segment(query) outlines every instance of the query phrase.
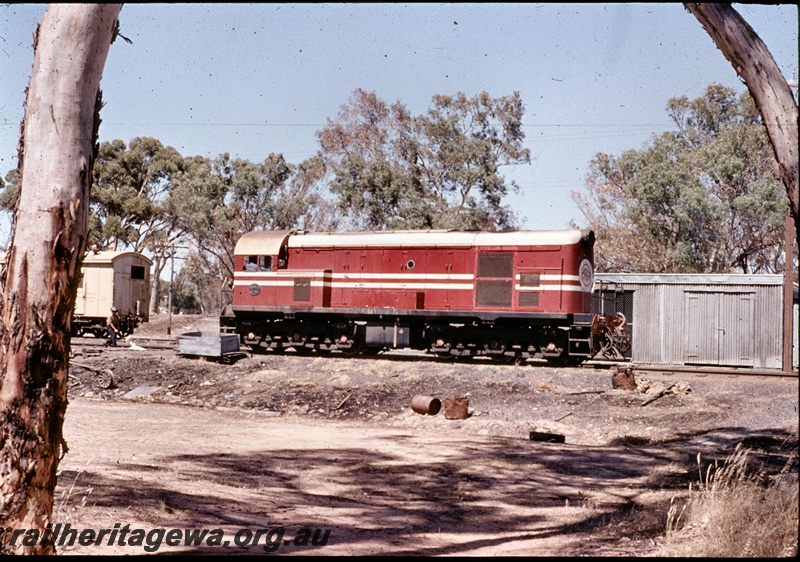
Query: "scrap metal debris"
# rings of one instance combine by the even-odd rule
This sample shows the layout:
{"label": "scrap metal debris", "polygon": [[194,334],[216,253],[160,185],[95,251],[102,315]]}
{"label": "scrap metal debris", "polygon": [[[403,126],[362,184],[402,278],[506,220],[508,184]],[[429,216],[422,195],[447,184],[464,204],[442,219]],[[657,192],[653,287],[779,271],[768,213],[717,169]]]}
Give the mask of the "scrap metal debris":
{"label": "scrap metal debris", "polygon": [[469,416],[469,397],[467,396],[457,398],[446,398],[444,402],[445,414],[445,419],[467,419]]}
{"label": "scrap metal debris", "polygon": [[147,396],[155,392],[163,389],[163,387],[157,386],[148,386],[144,385],[135,388],[121,397],[124,399],[130,399],[141,396]]}
{"label": "scrap metal debris", "polygon": [[631,367],[624,367],[614,366],[612,370],[612,388],[630,391],[636,390],[636,382],[633,370]]}
{"label": "scrap metal debris", "polygon": [[565,436],[561,434],[546,432],[531,431],[529,435],[529,439],[533,441],[547,442],[558,443],[565,443]]}
{"label": "scrap metal debris", "polygon": [[682,381],[671,384],[666,384],[658,382],[654,383],[642,376],[637,382],[636,388],[638,392],[645,395],[641,405],[644,406],[666,395],[672,394],[674,395],[687,394],[692,391],[688,382]]}
{"label": "scrap metal debris", "polygon": [[441,401],[437,398],[424,395],[415,395],[411,401],[411,406],[412,410],[419,414],[436,415],[439,411],[441,407]]}
{"label": "scrap metal debris", "polygon": [[82,368],[93,372],[98,375],[98,382],[101,388],[106,389],[110,389],[115,388],[116,384],[113,373],[110,369],[103,369],[80,363],[70,360],[70,365]]}

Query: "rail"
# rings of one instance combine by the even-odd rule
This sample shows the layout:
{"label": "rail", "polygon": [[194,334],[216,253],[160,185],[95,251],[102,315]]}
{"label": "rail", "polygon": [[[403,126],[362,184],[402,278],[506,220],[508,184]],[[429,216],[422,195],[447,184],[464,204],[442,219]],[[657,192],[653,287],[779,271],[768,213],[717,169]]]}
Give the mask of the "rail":
{"label": "rail", "polygon": [[[117,341],[117,348],[132,348],[136,346],[148,349],[178,349],[178,337],[157,337],[139,336],[133,335]],[[95,347],[104,347],[105,343],[105,338],[85,337],[71,337],[71,345],[74,347],[84,347],[88,348]]]}
{"label": "rail", "polygon": [[[658,373],[667,375],[680,373],[749,376],[766,376],[775,377],[798,378],[798,371],[787,372],[777,369],[761,369],[745,367],[732,367],[689,365],[673,365],[643,364],[621,361],[590,360],[581,364],[578,368],[585,369],[609,369],[616,366],[629,366],[636,372]],[[172,349],[177,351],[179,347],[178,336],[161,337],[153,336],[138,336],[134,335],[118,341],[118,348],[129,349],[136,346],[146,349]],[[434,361],[440,361],[435,356],[421,352],[407,352],[400,350],[377,356],[378,359],[395,359],[408,360],[410,354],[415,359],[428,359]],[[71,341],[74,347],[103,347],[105,339],[89,337],[83,338],[77,338],[73,337]],[[522,362],[531,365],[553,366],[543,361],[533,359]],[[364,359],[376,359],[373,355]],[[497,366],[502,363],[492,363]]]}
{"label": "rail", "polygon": [[765,376],[798,378],[798,371],[787,372],[779,369],[766,369],[746,367],[733,367],[698,365],[643,364],[628,362],[596,361],[589,361],[581,365],[585,368],[610,368],[614,366],[626,366],[631,368],[636,372],[655,372],[665,374],[677,374],[682,373],[757,376]]}

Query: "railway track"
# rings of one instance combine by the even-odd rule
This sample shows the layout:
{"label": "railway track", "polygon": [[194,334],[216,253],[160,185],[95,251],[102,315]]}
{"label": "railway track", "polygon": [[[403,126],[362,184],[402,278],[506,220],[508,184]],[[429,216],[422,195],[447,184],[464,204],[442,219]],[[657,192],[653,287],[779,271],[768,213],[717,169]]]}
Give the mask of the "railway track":
{"label": "railway track", "polygon": [[[135,335],[119,339],[116,346],[123,349],[138,346],[147,349],[178,349],[178,337],[157,337],[137,336]],[[105,339],[92,337],[74,337],[70,339],[72,347],[76,348],[91,348],[95,347],[102,348],[105,346]]]}
{"label": "railway track", "polygon": [[[576,368],[585,369],[610,369],[614,367],[630,367],[637,373],[650,373],[664,375],[677,375],[685,373],[703,375],[748,376],[798,378],[798,372],[794,371],[790,373],[775,369],[760,369],[741,367],[729,367],[709,366],[640,364],[636,363],[593,360],[585,362]],[[118,341],[118,348],[125,349],[136,347],[147,349],[171,349],[177,351],[179,346],[177,336],[138,336],[134,335]],[[405,361],[424,360],[438,361],[442,360],[428,353],[408,350],[399,350],[382,353],[376,357],[385,360]],[[103,348],[105,340],[101,338],[87,337],[71,338],[73,348]],[[554,367],[543,360],[526,360],[519,363],[534,366],[540,365]],[[355,359],[362,358],[366,360],[375,359],[375,356],[346,356]],[[483,361],[476,358],[471,361]]]}
{"label": "railway track", "polygon": [[[690,374],[709,375],[748,376],[766,376],[775,377],[798,378],[798,372],[794,371],[790,373],[776,369],[761,369],[742,367],[695,366],[691,365],[679,366],[681,365],[660,365],[625,363],[617,363],[616,365],[631,366],[636,373],[656,373],[666,375],[689,373]],[[585,366],[591,365],[591,362]]]}

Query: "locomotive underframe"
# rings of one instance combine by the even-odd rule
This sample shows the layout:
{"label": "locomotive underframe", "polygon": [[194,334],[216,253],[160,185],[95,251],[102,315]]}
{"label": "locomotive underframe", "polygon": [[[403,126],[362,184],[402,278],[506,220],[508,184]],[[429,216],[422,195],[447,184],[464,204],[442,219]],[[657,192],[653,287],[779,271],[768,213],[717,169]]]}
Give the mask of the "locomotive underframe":
{"label": "locomotive underframe", "polygon": [[579,362],[592,357],[592,315],[557,313],[510,313],[502,314],[467,311],[411,311],[391,309],[325,309],[286,307],[236,307],[232,313],[221,318],[222,328],[240,334],[244,343],[257,351],[269,349],[279,352],[292,348],[299,353],[340,351],[346,354],[375,354],[387,349],[406,348],[426,351],[442,358],[486,356],[500,362],[512,362],[519,359],[542,358],[552,362]]}

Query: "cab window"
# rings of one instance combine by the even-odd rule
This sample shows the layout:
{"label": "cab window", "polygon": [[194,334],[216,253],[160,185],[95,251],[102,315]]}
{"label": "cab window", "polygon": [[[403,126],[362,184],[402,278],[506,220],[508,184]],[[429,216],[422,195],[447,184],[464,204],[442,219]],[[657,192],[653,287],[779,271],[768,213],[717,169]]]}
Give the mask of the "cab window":
{"label": "cab window", "polygon": [[244,261],[244,271],[258,271],[258,256],[245,256]]}
{"label": "cab window", "polygon": [[258,261],[258,267],[259,271],[272,271],[273,257],[271,256],[259,256]]}

